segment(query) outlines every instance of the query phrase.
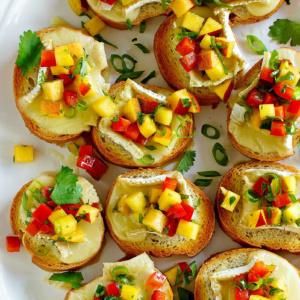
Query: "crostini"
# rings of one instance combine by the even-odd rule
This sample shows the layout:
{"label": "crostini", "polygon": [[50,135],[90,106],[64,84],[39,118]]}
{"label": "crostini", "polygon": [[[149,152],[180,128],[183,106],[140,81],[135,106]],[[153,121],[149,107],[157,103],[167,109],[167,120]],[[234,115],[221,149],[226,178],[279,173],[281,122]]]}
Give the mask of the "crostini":
{"label": "crostini", "polygon": [[138,84],[129,79],[125,82],[120,82],[112,86],[107,96],[101,98],[93,104],[94,108],[101,117],[98,122],[98,126],[93,128],[92,133],[93,142],[100,154],[108,161],[117,165],[129,168],[140,167],[157,167],[177,156],[185,150],[191,141],[196,132],[194,128],[193,114],[200,111],[200,107],[194,96],[185,89],[174,92],[173,90],[146,85]]}
{"label": "crostini", "polygon": [[50,173],[45,173],[23,186],[14,199],[12,204],[10,217],[12,230],[15,235],[21,238],[25,249],[29,252],[32,257],[32,262],[44,270],[55,272],[77,269],[85,265],[93,259],[100,252],[105,230],[103,220],[100,213],[102,209],[100,202],[95,189],[87,180],[82,177],[72,174],[72,170],[67,167],[63,167],[56,176]]}
{"label": "crostini", "polygon": [[265,52],[264,59],[256,64],[245,76],[240,83],[243,87],[238,95],[230,100],[227,119],[228,131],[228,136],[235,148],[244,155],[258,160],[267,161],[276,161],[284,159],[294,154],[294,149],[300,137],[300,89],[298,85],[300,77],[300,53],[290,48],[281,48],[272,52]]}
{"label": "crostini", "polygon": [[154,266],[154,264],[147,254],[144,253],[140,255],[128,260],[112,263],[104,263],[103,275],[95,279],[77,290],[72,290],[66,295],[65,300],[74,300],[83,299],[87,300],[104,299],[110,299],[105,297],[113,296],[117,299],[132,300],[144,299],[145,300],[157,300],[162,299],[169,300],[173,300],[173,293],[166,276],[159,272]]}
{"label": "crostini", "polygon": [[105,215],[108,228],[112,237],[123,251],[129,255],[135,256],[144,252],[157,257],[165,257],[178,254],[193,257],[206,247],[210,240],[214,231],[215,220],[213,207],[208,197],[198,188],[182,176],[182,174],[176,171],[167,171],[156,169],[139,169],[119,175],[110,189],[107,197]]}
{"label": "crostini", "polygon": [[232,239],[243,245],[258,247],[265,247],[271,250],[284,250],[297,253],[300,252],[300,206],[299,202],[300,194],[300,173],[297,169],[283,164],[263,162],[251,162],[238,165],[231,169],[223,178],[218,189],[216,203],[220,224],[225,233],[229,235]]}
{"label": "crostini", "polygon": [[[37,57],[37,64],[28,72],[18,66],[23,64],[23,55],[18,57],[14,71],[13,85],[16,104],[28,129],[38,137],[48,142],[57,143],[62,143],[73,140],[79,136],[85,131],[90,131],[91,127],[96,125],[98,115],[92,107],[93,103],[109,89],[109,80],[104,78],[104,73],[107,67],[107,63],[104,48],[104,44],[97,41],[80,30],[66,27],[52,27],[33,33],[31,31],[25,32],[21,40],[19,53],[24,53],[23,49],[27,47],[32,51],[31,55]],[[32,40],[36,41],[37,47],[32,49]]]}
{"label": "crostini", "polygon": [[241,299],[248,300],[275,300],[284,299],[295,300],[299,299],[300,289],[300,273],[298,269],[285,259],[271,252],[265,250],[244,248],[246,249],[236,249],[217,254],[208,259],[200,268],[195,283],[195,300],[237,300]]}

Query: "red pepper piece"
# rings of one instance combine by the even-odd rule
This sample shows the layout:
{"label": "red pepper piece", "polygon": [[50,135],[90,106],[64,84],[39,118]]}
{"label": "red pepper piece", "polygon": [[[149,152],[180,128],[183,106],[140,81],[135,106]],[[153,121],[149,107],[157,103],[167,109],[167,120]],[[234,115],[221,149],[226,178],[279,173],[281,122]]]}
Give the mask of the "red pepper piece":
{"label": "red pepper piece", "polygon": [[91,206],[95,208],[100,209],[100,204],[98,203],[92,203],[92,205]]}
{"label": "red pepper piece", "polygon": [[186,212],[180,203],[178,203],[170,207],[166,214],[168,218],[176,218],[180,219],[188,214]]}
{"label": "red pepper piece", "polygon": [[137,143],[141,145],[145,145],[147,142],[147,138],[145,138],[140,132],[136,141]]}
{"label": "red pepper piece", "polygon": [[40,223],[44,223],[52,213],[53,212],[51,208],[47,205],[45,203],[41,203],[36,210],[32,213],[32,217]]}
{"label": "red pepper piece", "polygon": [[187,204],[183,203],[181,203],[182,206],[186,213],[186,216],[182,217],[181,219],[182,219],[189,222],[191,221],[193,213],[194,213],[194,208]]}
{"label": "red pepper piece", "polygon": [[53,188],[51,187],[46,187],[44,186],[40,188],[40,192],[41,191],[43,196],[49,200],[50,200],[51,194],[53,190]]}
{"label": "red pepper piece", "polygon": [[[181,97],[177,103],[177,105],[174,110],[174,113],[179,115],[184,116],[188,113],[189,110],[192,105],[192,103],[191,99],[188,99],[189,105],[183,106],[183,102],[182,104],[183,99]],[[186,97],[185,100],[187,99]]]}
{"label": "red pepper piece", "polygon": [[279,207],[279,208],[287,205],[291,203],[291,200],[288,194],[289,193],[283,192],[281,195],[279,194],[275,196],[275,201],[272,202],[272,203],[275,207]]}
{"label": "red pepper piece", "polygon": [[275,71],[271,69],[266,67],[263,67],[261,71],[260,78],[261,79],[271,83],[275,82],[274,81],[274,77],[271,76],[271,73]]}
{"label": "red pepper piece", "polygon": [[65,214],[72,214],[73,216],[77,216],[76,215],[79,209],[82,205],[83,204],[64,204],[60,206],[62,207],[61,208],[67,213]]}
{"label": "red pepper piece", "polygon": [[109,5],[113,5],[115,2],[115,0],[100,0],[100,1],[105,3]]}
{"label": "red pepper piece", "polygon": [[62,74],[58,75],[59,78],[63,80],[64,87],[65,86],[66,86],[73,82],[74,81],[74,77],[72,77],[71,71],[70,74]]}
{"label": "red pepper piece", "polygon": [[239,288],[235,287],[235,300],[249,300],[249,292],[248,288],[247,290],[242,290],[244,289],[240,290]]}
{"label": "red pepper piece", "polygon": [[246,104],[254,107],[259,107],[259,105],[263,103],[264,97],[264,93],[261,92],[255,89],[254,88],[248,96],[246,102]]}
{"label": "red pepper piece", "polygon": [[169,219],[166,225],[167,231],[168,229],[168,234],[166,234],[170,237],[173,237],[176,233],[176,232],[178,225],[178,221],[174,219]]}
{"label": "red pepper piece", "polygon": [[187,269],[187,272],[190,272],[191,270],[191,269],[187,263],[188,262],[179,262],[178,265],[182,273],[183,272]]}
{"label": "red pepper piece", "polygon": [[146,114],[150,114],[154,113],[156,108],[157,108],[158,104],[158,102],[145,96],[139,94],[135,97],[137,97],[140,103],[141,111]]}
{"label": "red pepper piece", "polygon": [[256,282],[260,280],[257,278],[262,278],[270,272],[266,266],[265,265],[263,261],[259,261],[254,264],[254,265],[250,270],[248,274],[248,281],[251,282]]}
{"label": "red pepper piece", "polygon": [[262,196],[264,193],[269,191],[268,184],[269,186],[269,182],[265,179],[262,177],[260,177],[256,182],[253,187],[253,190],[260,196]]}
{"label": "red pepper piece", "polygon": [[166,299],[166,295],[165,293],[158,290],[155,290],[151,297],[151,300],[164,300]]}
{"label": "red pepper piece", "polygon": [[118,297],[120,296],[120,293],[118,287],[116,283],[112,283],[106,286],[107,295],[110,295]]}
{"label": "red pepper piece", "polygon": [[26,232],[32,237],[34,237],[40,230],[43,225],[44,224],[42,224],[35,219],[34,218],[26,228]]}
{"label": "red pepper piece", "polygon": [[277,82],[273,87],[274,92],[280,97],[286,100],[291,101],[294,93],[295,91],[296,90],[292,87],[283,82]]}
{"label": "red pepper piece", "polygon": [[92,168],[92,170],[87,170],[87,173],[91,175],[95,180],[100,180],[101,178],[107,170],[108,168],[108,166],[103,163],[100,159],[96,158],[94,164]]}
{"label": "red pepper piece", "polygon": [[285,117],[285,110],[284,105],[277,105],[279,106],[275,106],[275,115],[284,119]]}
{"label": "red pepper piece", "polygon": [[21,241],[19,237],[13,236],[7,236],[6,239],[6,244],[7,252],[19,252],[20,250]]}
{"label": "red pepper piece", "polygon": [[96,159],[93,157],[89,155],[83,155],[78,157],[76,166],[83,169],[88,170],[92,170]]}
{"label": "red pepper piece", "polygon": [[285,123],[280,121],[273,121],[271,126],[271,130],[270,134],[274,136],[286,136],[286,130]]}
{"label": "red pepper piece", "polygon": [[41,232],[46,234],[51,232],[52,230],[53,232],[53,227],[51,223],[50,222],[47,224],[43,224],[41,228],[40,229]]}
{"label": "red pepper piece", "polygon": [[41,67],[49,67],[56,66],[56,63],[54,50],[42,50],[41,57]]}
{"label": "red pepper piece", "polygon": [[276,96],[270,93],[266,93],[268,94],[265,94],[263,104],[276,104],[278,100]]}
{"label": "red pepper piece", "polygon": [[253,295],[266,296],[266,294],[262,287],[261,286],[258,290],[254,291],[249,291],[249,296]]}
{"label": "red pepper piece", "polygon": [[87,155],[92,156],[93,154],[93,147],[90,145],[82,145],[84,146],[80,146],[79,149],[79,156]]}
{"label": "red pepper piece", "polygon": [[192,52],[188,54],[183,56],[179,59],[179,61],[186,72],[190,72],[191,71],[196,67],[197,61],[197,57],[195,52]]}
{"label": "red pepper piece", "polygon": [[167,188],[173,191],[175,191],[176,188],[178,184],[178,181],[175,179],[169,178],[171,177],[166,177],[163,185],[162,191],[163,191]]}
{"label": "red pepper piece", "polygon": [[78,100],[77,92],[69,91],[65,91],[63,94],[63,98],[65,103],[69,106],[73,106],[77,104]]}
{"label": "red pepper piece", "polygon": [[91,88],[90,86],[85,84],[86,83],[82,82],[78,85],[78,90],[81,95],[84,96],[89,92]]}
{"label": "red pepper piece", "polygon": [[292,100],[287,109],[288,112],[295,114],[299,114],[300,112],[300,101],[294,100]]}
{"label": "red pepper piece", "polygon": [[128,128],[131,123],[130,121],[126,119],[119,116],[119,118],[117,122],[112,122],[111,125],[111,129],[116,132],[123,132],[127,131]]}
{"label": "red pepper piece", "polygon": [[153,290],[161,288],[164,284],[166,280],[166,276],[159,272],[153,272],[148,278],[146,282],[146,289],[151,290]]}
{"label": "red pepper piece", "polygon": [[134,141],[136,141],[138,138],[140,132],[137,124],[135,123],[133,123],[129,125],[127,130],[124,134],[125,137],[130,139]]}
{"label": "red pepper piece", "polygon": [[184,56],[192,52],[194,52],[196,44],[195,40],[192,39],[188,37],[183,38],[178,44],[176,48],[176,51],[182,56]]}
{"label": "red pepper piece", "polygon": [[56,208],[57,206],[57,204],[53,201],[51,200],[47,202],[47,205],[51,207],[52,208]]}

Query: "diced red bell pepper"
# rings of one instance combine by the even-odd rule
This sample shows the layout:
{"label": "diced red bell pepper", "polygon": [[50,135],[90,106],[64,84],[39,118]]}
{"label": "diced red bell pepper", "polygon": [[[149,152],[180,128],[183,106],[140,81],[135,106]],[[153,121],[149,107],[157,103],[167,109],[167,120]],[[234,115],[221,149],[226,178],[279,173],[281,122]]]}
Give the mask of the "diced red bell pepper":
{"label": "diced red bell pepper", "polygon": [[177,228],[179,223],[178,222],[177,220],[173,219],[169,219],[166,225],[167,231],[168,229],[168,234],[166,234],[170,237],[173,237],[176,233]]}
{"label": "diced red bell pepper", "polygon": [[74,77],[72,77],[71,71],[70,74],[62,74],[58,75],[59,78],[63,80],[64,87],[65,86],[66,86],[73,82],[74,81]]}
{"label": "diced red bell pepper", "polygon": [[83,82],[81,82],[78,86],[78,90],[81,95],[84,96],[90,91],[91,87]]}
{"label": "diced red bell pepper", "polygon": [[137,123],[133,123],[129,125],[127,131],[125,131],[124,135],[125,137],[130,139],[134,141],[136,141],[138,137],[140,132],[138,127]]}
{"label": "diced red bell pepper", "polygon": [[271,73],[275,71],[271,69],[266,67],[263,67],[260,74],[260,79],[264,80],[268,82],[273,83],[274,81],[274,77],[271,76]]}
{"label": "diced red bell pepper", "polygon": [[184,221],[190,222],[192,218],[192,216],[194,212],[194,208],[187,204],[183,203],[181,203],[182,206],[186,213],[186,216],[185,216],[180,219],[186,220]]}
{"label": "diced red bell pepper", "polygon": [[141,111],[146,114],[150,114],[154,113],[156,108],[157,108],[158,104],[158,102],[145,96],[139,94],[135,97],[137,97],[140,103]]}
{"label": "diced red bell pepper", "polygon": [[246,282],[246,274],[243,274],[239,275],[234,278],[234,282],[239,285],[240,285],[240,280],[245,280]]}
{"label": "diced red bell pepper", "polygon": [[240,290],[239,288],[235,287],[235,300],[249,300],[249,292],[248,288],[247,290],[242,290],[244,289]]}
{"label": "diced red bell pepper", "polygon": [[254,291],[249,291],[249,296],[254,295],[255,295],[264,296],[262,297],[266,296],[266,294],[263,288],[261,286],[258,290]]}
{"label": "diced red bell pepper", "polygon": [[187,213],[186,212],[180,203],[178,203],[170,207],[166,214],[168,218],[175,218],[180,219],[185,216],[186,216]]}
{"label": "diced red bell pepper", "polygon": [[164,284],[166,280],[166,276],[159,272],[153,272],[148,278],[146,282],[146,289],[151,290],[153,290],[161,288]]}
{"label": "diced red bell pepper", "polygon": [[266,93],[268,94],[265,94],[263,104],[274,104],[274,105],[276,104],[278,100],[276,96],[270,93]]}
{"label": "diced red bell pepper", "polygon": [[83,220],[85,220],[87,222],[91,223],[90,213],[85,213],[78,215],[76,218]]}
{"label": "diced red bell pepper", "polygon": [[65,91],[63,94],[63,98],[65,103],[69,106],[73,106],[77,104],[78,100],[77,92],[71,91]]}
{"label": "diced red bell pepper", "polygon": [[284,105],[277,105],[279,106],[275,106],[275,116],[276,116],[280,117],[284,119],[285,117],[285,109]]}
{"label": "diced red bell pepper", "polygon": [[182,56],[179,60],[179,61],[186,72],[190,72],[191,71],[196,67],[197,61],[197,57],[195,52],[192,52],[184,56]]}
{"label": "diced red bell pepper", "polygon": [[178,102],[177,105],[174,110],[174,113],[182,116],[185,116],[188,112],[191,106],[192,106],[191,99],[188,99],[189,104],[187,104],[183,103],[187,106],[184,106],[182,102],[187,99],[188,98],[184,98],[184,100],[183,99],[182,97]]}
{"label": "diced red bell pepper", "polygon": [[56,63],[54,50],[42,50],[41,57],[41,67],[49,67],[56,66]]}
{"label": "diced red bell pepper", "polygon": [[43,225],[44,224],[42,224],[35,219],[34,218],[26,228],[26,232],[32,237],[34,237],[40,230]]}
{"label": "diced red bell pepper", "polygon": [[[190,108],[189,107],[189,112],[193,113],[197,113],[201,111],[201,108],[199,103],[195,95],[189,92],[189,96],[191,100],[191,104],[192,104]],[[224,103],[225,102],[229,99],[224,99]]]}
{"label": "diced red bell pepper", "polygon": [[264,97],[264,93],[261,92],[255,89],[254,88],[248,96],[246,100],[246,104],[255,107],[259,107],[259,105],[263,103]]}
{"label": "diced red bell pepper", "polygon": [[265,179],[262,177],[260,177],[256,182],[253,187],[253,190],[260,196],[262,196],[264,193],[269,191],[268,185],[269,187],[269,182]]}
{"label": "diced red bell pepper", "polygon": [[300,112],[300,101],[294,100],[292,100],[287,109],[288,112],[295,114],[299,114]]}
{"label": "diced red bell pepper", "polygon": [[62,207],[61,208],[67,213],[65,214],[72,214],[73,216],[77,216],[76,215],[79,209],[82,205],[83,204],[64,204],[60,206]]}
{"label": "diced red bell pepper", "polygon": [[187,269],[187,272],[190,272],[191,270],[191,269],[187,263],[188,262],[179,262],[178,265],[182,273],[183,272]]}
{"label": "diced red bell pepper", "polygon": [[96,159],[93,157],[89,155],[82,155],[84,156],[79,156],[77,160],[76,166],[83,169],[88,170],[92,170],[93,167]]}
{"label": "diced red bell pepper", "polygon": [[164,300],[166,299],[166,295],[165,293],[158,290],[155,290],[151,297],[151,300]]}
{"label": "diced red bell pepper", "polygon": [[93,154],[93,147],[90,145],[82,145],[84,146],[80,146],[79,149],[79,156],[87,155],[92,156]]}
{"label": "diced red bell pepper", "polygon": [[107,295],[110,295],[118,297],[120,296],[120,293],[118,287],[116,283],[112,283],[106,286]]}
{"label": "diced red bell pepper", "polygon": [[145,145],[147,141],[147,137],[146,139],[140,132],[136,141],[137,143],[141,145]]}
{"label": "diced red bell pepper", "polygon": [[266,266],[263,261],[259,261],[254,264],[254,265],[250,270],[248,274],[248,281],[251,282],[256,282],[260,280],[257,278],[262,278],[270,272],[268,268]]}
{"label": "diced red bell pepper", "polygon": [[280,97],[286,100],[291,101],[294,93],[295,91],[296,90],[292,87],[283,82],[277,82],[273,87],[274,92]]}
{"label": "diced red bell pepper", "polygon": [[92,170],[86,170],[88,174],[89,174],[96,180],[100,180],[101,178],[107,170],[108,168],[108,166],[103,163],[100,159],[96,158],[95,157],[95,161]]}
{"label": "diced red bell pepper", "polygon": [[113,5],[115,2],[115,0],[100,0],[100,1],[105,3],[109,5]]}
{"label": "diced red bell pepper", "polygon": [[176,188],[178,184],[178,181],[175,179],[169,178],[171,177],[166,177],[164,181],[162,191],[163,191],[167,188],[173,191],[175,191]]}
{"label": "diced red bell pepper", "polygon": [[20,251],[21,241],[19,237],[13,236],[7,236],[6,239],[6,247],[8,252],[18,252]]}
{"label": "diced red bell pepper", "polygon": [[51,207],[52,208],[56,208],[57,206],[57,204],[53,201],[51,200],[47,202],[47,205]]}
{"label": "diced red bell pepper", "polygon": [[100,204],[95,202],[94,203],[93,202],[91,206],[95,208],[100,209]]}
{"label": "diced red bell pepper", "polygon": [[53,188],[51,187],[46,187],[44,186],[40,188],[40,192],[41,191],[43,196],[49,200],[50,200],[51,194],[53,190]]}
{"label": "diced red bell pepper", "polygon": [[192,39],[188,37],[186,37],[180,41],[176,47],[176,51],[182,56],[184,56],[192,52],[194,52],[196,43],[195,40]]}
{"label": "diced red bell pepper", "polygon": [[43,224],[41,228],[40,229],[41,232],[46,234],[51,232],[52,230],[53,232],[53,227],[51,223],[50,222],[47,224]]}
{"label": "diced red bell pepper", "polygon": [[284,192],[275,196],[275,201],[272,202],[272,203],[275,207],[279,207],[279,208],[287,205],[291,203],[291,200],[288,194],[289,193]]}
{"label": "diced red bell pepper", "polygon": [[32,217],[40,223],[44,223],[52,213],[53,211],[49,206],[44,203],[43,203],[39,205],[36,210],[32,213]]}
{"label": "diced red bell pepper", "polygon": [[130,121],[126,119],[119,116],[119,118],[117,122],[112,122],[111,125],[111,129],[116,132],[123,132],[127,131],[128,128],[131,123]]}
{"label": "diced red bell pepper", "polygon": [[96,297],[94,297],[93,300],[102,300],[100,298]]}
{"label": "diced red bell pepper", "polygon": [[286,136],[286,130],[285,123],[280,121],[273,121],[271,126],[271,130],[270,134],[274,136]]}

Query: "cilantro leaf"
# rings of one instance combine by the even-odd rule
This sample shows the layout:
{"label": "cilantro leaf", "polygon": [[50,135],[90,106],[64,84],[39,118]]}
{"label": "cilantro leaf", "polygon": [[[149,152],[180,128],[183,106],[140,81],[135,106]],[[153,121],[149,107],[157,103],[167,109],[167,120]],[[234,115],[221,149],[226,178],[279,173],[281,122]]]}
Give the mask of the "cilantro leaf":
{"label": "cilantro leaf", "polygon": [[51,199],[58,205],[64,204],[79,203],[82,196],[81,191],[82,191],[82,187],[76,183],[78,180],[78,176],[74,174],[72,174],[72,169],[62,166],[61,170],[56,176],[56,184],[51,195]]}
{"label": "cilantro leaf", "polygon": [[81,287],[83,285],[79,282],[83,281],[83,277],[81,272],[65,272],[63,273],[53,274],[49,279],[49,281],[56,281],[69,283],[72,287],[72,288],[77,289]]}
{"label": "cilantro leaf", "polygon": [[88,72],[87,71],[87,67],[88,67],[87,65],[88,63],[85,58],[81,57],[76,63],[73,71],[73,74],[79,74],[82,78],[82,79],[86,76]]}
{"label": "cilantro leaf", "polygon": [[300,34],[299,36],[300,28],[300,23],[286,19],[279,19],[275,21],[273,25],[269,27],[270,31],[269,30],[269,35],[273,40],[277,40],[281,44],[286,44],[290,39],[291,41],[290,42],[291,46],[295,46],[300,45]]}
{"label": "cilantro leaf", "polygon": [[19,49],[18,54],[19,54],[15,63],[15,64],[21,68],[22,72],[22,76],[25,77],[34,66],[38,63],[41,56],[41,53],[43,49],[43,46],[39,37],[38,37],[36,32],[31,32],[33,31],[29,30],[25,32],[20,37]]}
{"label": "cilantro leaf", "polygon": [[194,165],[195,155],[196,157],[196,152],[194,151],[186,151],[183,156],[177,168],[177,171],[181,172],[183,175],[183,172],[187,172],[188,171],[190,167]]}

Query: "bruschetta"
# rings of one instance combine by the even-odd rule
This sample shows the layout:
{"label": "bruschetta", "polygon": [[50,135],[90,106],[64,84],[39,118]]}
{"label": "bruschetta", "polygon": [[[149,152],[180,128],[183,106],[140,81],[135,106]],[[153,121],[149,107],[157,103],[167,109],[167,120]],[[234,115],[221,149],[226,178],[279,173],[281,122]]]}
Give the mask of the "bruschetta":
{"label": "bruschetta", "polygon": [[117,165],[129,168],[140,167],[157,167],[177,156],[187,148],[196,132],[194,128],[193,114],[200,111],[200,107],[194,96],[185,89],[174,92],[173,90],[146,85],[138,84],[129,79],[125,82],[120,82],[112,86],[108,95],[99,99],[94,105],[100,116],[97,127],[93,127],[92,134],[93,142],[99,152],[106,160]]}
{"label": "bruschetta", "polygon": [[[64,143],[75,139],[85,131],[90,131],[91,127],[96,125],[98,115],[92,107],[93,103],[109,89],[108,80],[104,78],[104,73],[107,67],[107,63],[104,48],[104,44],[97,41],[80,30],[67,27],[52,27],[41,30],[36,33],[25,32],[20,44],[20,49],[28,48],[33,51],[30,38],[37,41],[37,49],[41,49],[40,59],[37,55],[38,62],[27,74],[19,67],[20,63],[17,58],[17,65],[14,70],[13,84],[16,104],[27,127],[36,136],[48,142],[55,143]],[[36,53],[29,53],[29,55],[36,55]]]}
{"label": "bruschetta", "polygon": [[300,173],[297,169],[283,164],[264,162],[251,162],[238,165],[231,169],[223,178],[218,189],[216,203],[220,224],[225,233],[229,235],[232,239],[243,245],[268,248],[275,251],[280,250],[284,250],[297,253],[300,252],[300,205],[298,200],[300,196]]}
{"label": "bruschetta", "polygon": [[199,253],[209,242],[213,234],[215,224],[213,207],[208,197],[198,188],[182,176],[182,174],[176,171],[167,171],[156,169],[140,169],[125,173],[117,177],[110,189],[107,197],[105,215],[108,228],[112,237],[123,251],[129,255],[137,255],[145,252],[157,257],[165,257],[173,255],[185,255],[192,257]]}
{"label": "bruschetta", "polygon": [[227,118],[228,130],[228,136],[235,148],[244,155],[262,161],[276,161],[284,159],[294,154],[294,149],[300,137],[300,89],[298,85],[300,77],[300,52],[290,48],[281,48],[270,52],[265,52],[264,59],[256,64],[245,76],[245,77],[240,83],[244,88],[240,89],[238,95],[230,100]]}
{"label": "bruschetta", "polygon": [[10,217],[12,230],[15,235],[21,238],[25,248],[32,257],[32,262],[41,268],[48,271],[55,272],[78,269],[82,267],[92,260],[99,252],[103,241],[105,228],[100,212],[102,210],[100,202],[95,189],[85,178],[72,174],[72,170],[67,167],[62,167],[61,171],[55,175],[52,173],[44,173],[23,186],[17,194],[12,204]]}
{"label": "bruschetta", "polygon": [[103,275],[95,279],[76,290],[72,290],[66,295],[65,300],[76,300],[83,299],[87,300],[104,299],[109,296],[121,297],[122,299],[129,300],[136,300],[140,299],[151,300],[157,300],[162,299],[169,300],[173,300],[173,293],[166,276],[159,272],[154,266],[154,264],[147,254],[144,253],[140,255],[128,260],[112,263],[104,263]]}
{"label": "bruschetta", "polygon": [[300,288],[300,273],[298,269],[285,259],[271,252],[264,250],[243,248],[245,249],[236,249],[217,254],[208,259],[200,268],[195,283],[195,300],[219,300],[223,299],[234,300],[242,299],[253,300],[266,300],[270,299],[275,300],[283,299],[296,300],[299,298]]}

